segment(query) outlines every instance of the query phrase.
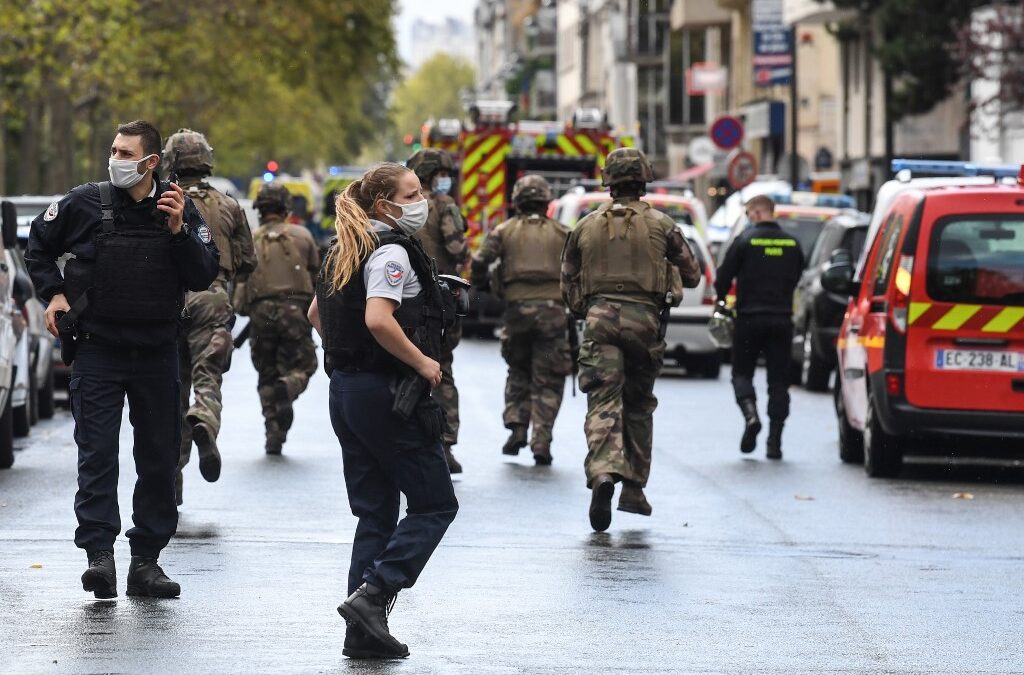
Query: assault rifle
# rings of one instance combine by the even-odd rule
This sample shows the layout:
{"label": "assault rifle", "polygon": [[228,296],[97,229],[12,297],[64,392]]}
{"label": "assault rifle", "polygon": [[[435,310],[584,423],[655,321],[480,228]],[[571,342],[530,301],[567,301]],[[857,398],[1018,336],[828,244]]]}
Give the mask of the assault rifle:
{"label": "assault rifle", "polygon": [[568,339],[570,348],[572,371],[572,394],[575,398],[577,388],[576,384],[579,371],[579,365],[578,361],[580,349],[579,339],[578,324],[575,316],[571,313],[567,311],[566,315]]}

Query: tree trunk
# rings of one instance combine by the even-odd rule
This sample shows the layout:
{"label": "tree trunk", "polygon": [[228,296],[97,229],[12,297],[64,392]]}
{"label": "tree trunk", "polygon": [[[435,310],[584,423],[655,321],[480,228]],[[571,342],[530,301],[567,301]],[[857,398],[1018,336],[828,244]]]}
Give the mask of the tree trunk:
{"label": "tree trunk", "polygon": [[40,137],[42,130],[41,119],[43,112],[43,106],[39,100],[25,102],[26,119],[21,133],[15,191],[21,194],[40,194]]}
{"label": "tree trunk", "polygon": [[71,104],[66,92],[55,92],[48,99],[47,104],[49,108],[47,142],[47,159],[43,184],[44,191],[48,194],[63,194],[75,186],[74,167],[74,154],[73,118]]}

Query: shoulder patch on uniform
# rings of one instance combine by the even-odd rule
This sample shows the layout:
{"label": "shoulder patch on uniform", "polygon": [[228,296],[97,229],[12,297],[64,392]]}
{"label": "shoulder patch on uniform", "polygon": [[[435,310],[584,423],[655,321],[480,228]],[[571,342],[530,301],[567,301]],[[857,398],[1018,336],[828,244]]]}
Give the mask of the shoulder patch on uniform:
{"label": "shoulder patch on uniform", "polygon": [[204,222],[198,227],[196,231],[198,236],[203,243],[207,244],[211,243],[212,239],[212,234],[210,229],[208,225]]}
{"label": "shoulder patch on uniform", "polygon": [[385,270],[388,283],[393,286],[401,284],[404,278],[405,271],[403,265],[396,261],[388,261],[386,264]]}
{"label": "shoulder patch on uniform", "polygon": [[57,217],[59,208],[59,203],[55,201],[48,207],[43,217],[44,221],[48,222],[52,221]]}

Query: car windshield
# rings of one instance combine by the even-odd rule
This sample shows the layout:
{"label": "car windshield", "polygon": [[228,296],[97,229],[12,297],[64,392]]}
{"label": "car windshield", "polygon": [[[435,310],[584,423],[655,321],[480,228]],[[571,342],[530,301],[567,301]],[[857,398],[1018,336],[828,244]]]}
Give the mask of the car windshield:
{"label": "car windshield", "polygon": [[17,222],[19,226],[30,225],[35,218],[46,210],[50,202],[40,203],[15,203],[17,218]]}
{"label": "car windshield", "polygon": [[810,254],[818,238],[824,227],[825,220],[821,218],[793,216],[791,217],[781,217],[776,220],[781,228],[797,240],[799,244],[805,260],[809,259]]}
{"label": "car windshield", "polygon": [[939,301],[984,304],[1024,305],[1024,216],[1009,215],[990,217],[973,216],[955,217],[941,221],[933,228],[927,267],[927,291],[930,297]]}
{"label": "car windshield", "polygon": [[866,225],[862,227],[857,227],[847,230],[842,241],[842,248],[850,254],[851,260],[856,260],[859,256],[865,244],[868,229]]}

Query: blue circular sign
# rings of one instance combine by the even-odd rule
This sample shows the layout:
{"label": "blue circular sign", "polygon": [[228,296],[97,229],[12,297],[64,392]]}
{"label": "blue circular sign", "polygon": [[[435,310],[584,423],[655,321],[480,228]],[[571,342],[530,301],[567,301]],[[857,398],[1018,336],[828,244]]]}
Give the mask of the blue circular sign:
{"label": "blue circular sign", "polygon": [[744,132],[742,123],[737,117],[725,115],[718,118],[712,125],[710,131],[710,137],[715,144],[720,148],[724,150],[729,150],[739,146],[743,139]]}

